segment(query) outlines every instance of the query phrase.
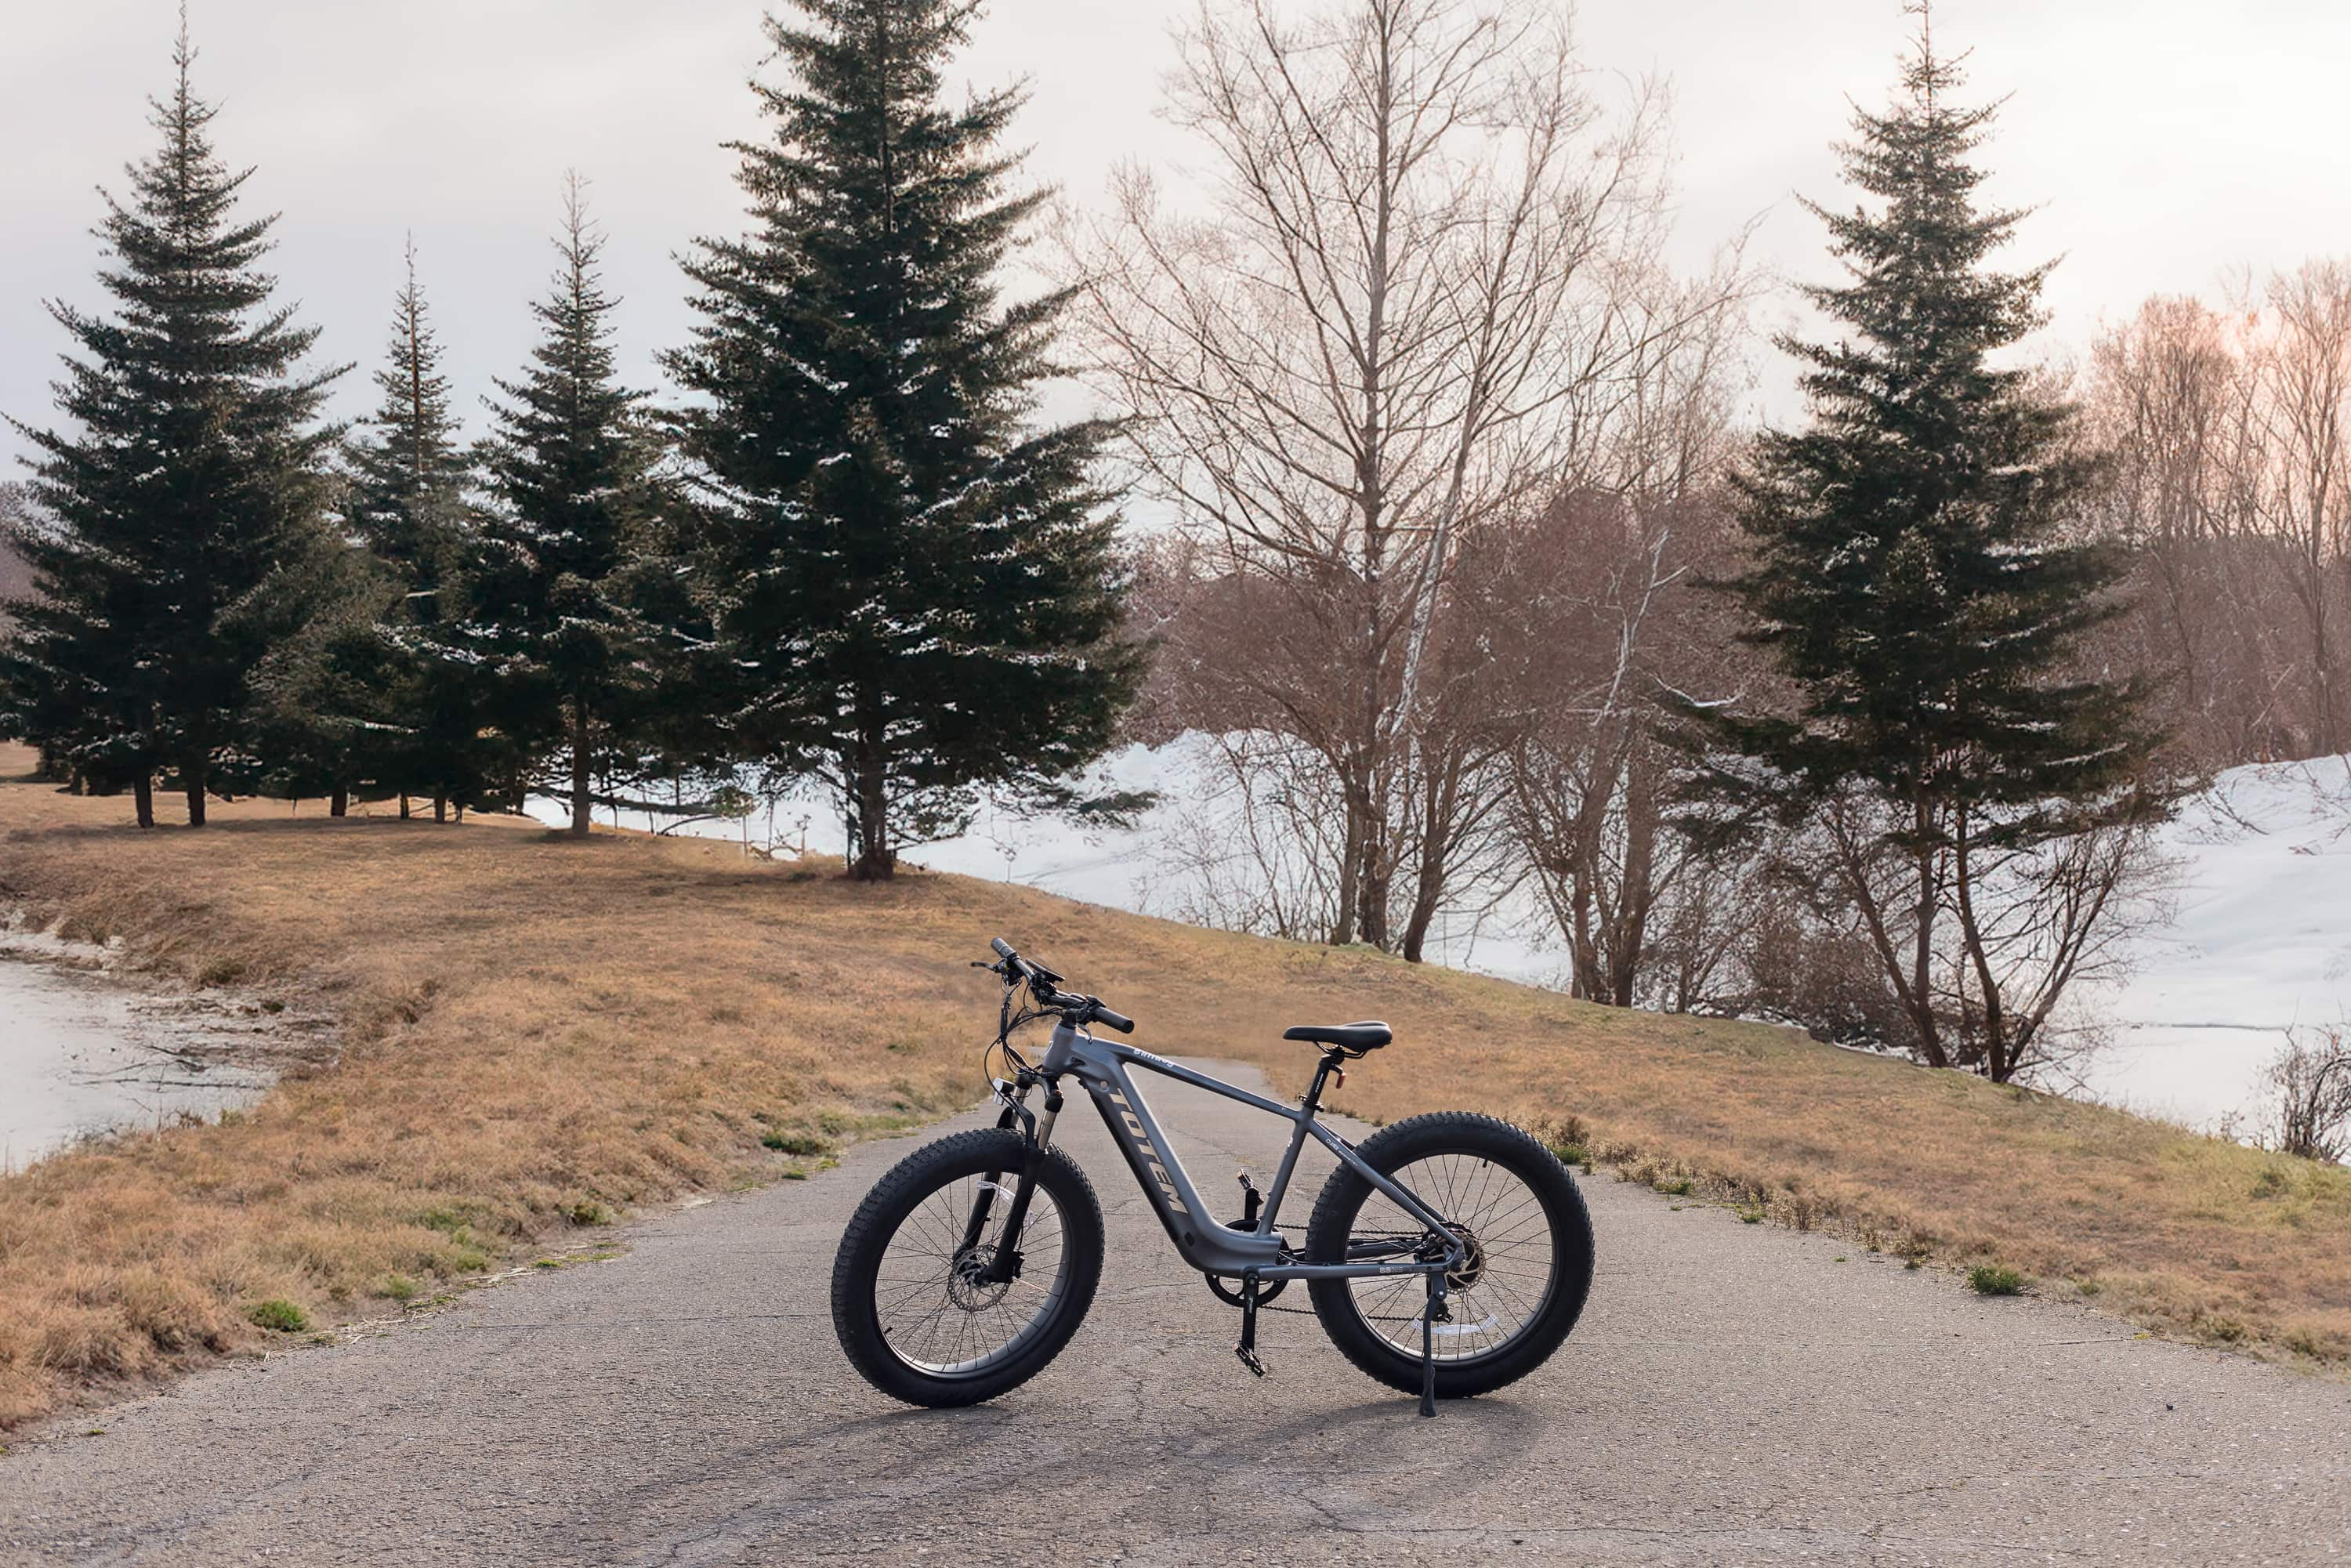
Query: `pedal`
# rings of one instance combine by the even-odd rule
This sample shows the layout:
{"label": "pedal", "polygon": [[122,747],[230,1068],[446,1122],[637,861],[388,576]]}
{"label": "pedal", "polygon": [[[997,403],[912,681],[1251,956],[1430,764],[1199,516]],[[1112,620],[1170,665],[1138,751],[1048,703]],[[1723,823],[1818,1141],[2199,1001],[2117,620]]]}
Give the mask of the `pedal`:
{"label": "pedal", "polygon": [[1242,1322],[1240,1338],[1236,1349],[1237,1357],[1256,1376],[1262,1379],[1268,1370],[1257,1352],[1257,1314],[1261,1286],[1256,1271],[1252,1270],[1244,1274],[1242,1292]]}

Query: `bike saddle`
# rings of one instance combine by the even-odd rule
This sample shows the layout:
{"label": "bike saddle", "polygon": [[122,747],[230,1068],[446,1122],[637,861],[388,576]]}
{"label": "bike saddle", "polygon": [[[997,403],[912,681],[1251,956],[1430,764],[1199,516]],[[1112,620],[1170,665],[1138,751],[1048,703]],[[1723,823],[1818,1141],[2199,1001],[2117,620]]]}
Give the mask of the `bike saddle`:
{"label": "bike saddle", "polygon": [[1345,1051],[1359,1054],[1384,1046],[1393,1040],[1392,1030],[1385,1021],[1369,1020],[1342,1025],[1302,1025],[1290,1027],[1284,1031],[1282,1039],[1313,1042],[1332,1046]]}

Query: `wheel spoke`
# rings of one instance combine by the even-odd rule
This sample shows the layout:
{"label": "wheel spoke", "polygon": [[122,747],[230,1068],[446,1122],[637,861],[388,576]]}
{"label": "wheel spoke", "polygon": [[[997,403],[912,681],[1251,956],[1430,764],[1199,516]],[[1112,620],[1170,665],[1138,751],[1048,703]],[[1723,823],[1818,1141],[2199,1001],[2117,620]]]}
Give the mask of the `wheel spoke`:
{"label": "wheel spoke", "polygon": [[[1013,1243],[1022,1272],[1011,1281],[992,1282],[984,1276],[1002,1243],[1012,1196],[999,1177],[996,1191],[984,1191],[978,1177],[952,1177],[912,1205],[886,1246],[875,1276],[872,1310],[890,1352],[914,1369],[938,1377],[977,1376],[1002,1364],[1043,1333],[1054,1316],[1067,1284],[1069,1265],[1061,1215],[1052,1195],[1042,1184],[1036,1187],[1021,1233]],[[976,1244],[967,1251],[960,1244],[981,1197],[991,1199]]]}
{"label": "wheel spoke", "polygon": [[[1446,1295],[1450,1320],[1434,1324],[1432,1352],[1440,1362],[1460,1362],[1501,1353],[1535,1324],[1550,1297],[1558,1268],[1557,1241],[1541,1196],[1516,1170],[1482,1155],[1454,1151],[1422,1157],[1387,1173],[1397,1185],[1443,1217],[1468,1239],[1471,1255]],[[1410,1357],[1420,1356],[1426,1276],[1415,1274],[1366,1277],[1348,1281],[1354,1308],[1373,1333]],[[1428,1239],[1424,1228],[1384,1193],[1371,1191],[1350,1228],[1347,1258],[1406,1256]]]}

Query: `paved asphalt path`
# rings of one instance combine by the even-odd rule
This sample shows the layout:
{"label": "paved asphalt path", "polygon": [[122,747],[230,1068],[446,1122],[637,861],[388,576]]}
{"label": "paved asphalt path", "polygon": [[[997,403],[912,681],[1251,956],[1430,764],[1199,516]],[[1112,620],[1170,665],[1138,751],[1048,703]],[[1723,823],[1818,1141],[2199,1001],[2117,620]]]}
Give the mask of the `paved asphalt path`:
{"label": "paved asphalt path", "polygon": [[[914,1141],[867,1144],[817,1178],[662,1213],[625,1232],[625,1257],[510,1281],[346,1343],[232,1364],[60,1427],[0,1459],[0,1563],[594,1564],[1057,1563],[2351,1563],[2351,1391],[2219,1354],[2135,1340],[2128,1327],[2070,1306],[1973,1299],[1954,1280],[1605,1179],[1587,1181],[1601,1254],[1590,1310],[1565,1348],[1533,1378],[1425,1420],[1331,1350],[1311,1317],[1268,1315],[1265,1381],[1249,1378],[1231,1354],[1238,1319],[1177,1263],[1096,1118],[1075,1098],[1061,1127],[1105,1200],[1113,1248],[1090,1321],[1045,1375],[992,1405],[963,1412],[907,1411],[867,1388],[837,1351],[825,1297],[835,1241],[859,1197]],[[1242,1157],[1264,1178],[1280,1127],[1188,1089],[1165,1084],[1152,1097],[1204,1191],[1222,1196]],[[1301,1225],[1328,1159],[1301,1173],[1294,1219]]]}

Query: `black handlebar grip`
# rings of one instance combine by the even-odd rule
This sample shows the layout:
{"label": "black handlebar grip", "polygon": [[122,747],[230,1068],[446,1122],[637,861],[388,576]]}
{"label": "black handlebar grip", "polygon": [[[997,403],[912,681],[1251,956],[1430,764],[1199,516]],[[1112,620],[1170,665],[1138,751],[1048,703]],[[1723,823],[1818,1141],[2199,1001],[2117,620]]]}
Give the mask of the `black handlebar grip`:
{"label": "black handlebar grip", "polygon": [[991,938],[991,947],[1000,957],[1008,958],[1015,956],[1015,950],[1000,937]]}
{"label": "black handlebar grip", "polygon": [[1094,1019],[1123,1033],[1132,1033],[1135,1026],[1133,1019],[1097,1002],[1092,1009]]}

